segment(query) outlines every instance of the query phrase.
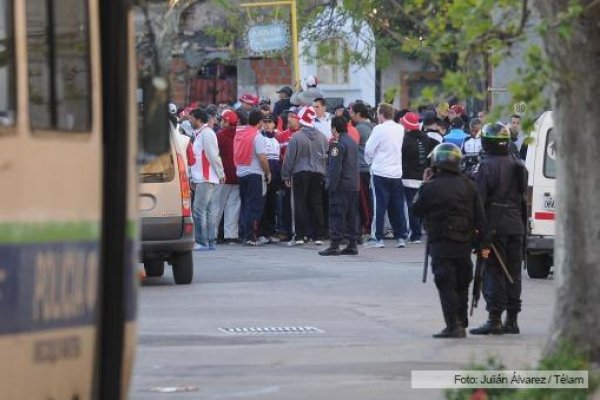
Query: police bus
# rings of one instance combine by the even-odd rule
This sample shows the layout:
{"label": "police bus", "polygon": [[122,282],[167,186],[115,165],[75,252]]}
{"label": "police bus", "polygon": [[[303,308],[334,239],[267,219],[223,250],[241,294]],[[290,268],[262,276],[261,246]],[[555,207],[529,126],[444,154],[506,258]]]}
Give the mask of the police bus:
{"label": "police bus", "polygon": [[[0,397],[4,399],[51,400],[117,399],[126,397],[135,346],[137,230],[136,157],[138,153],[134,91],[135,81],[132,22],[129,2],[125,0],[0,0],[0,270]],[[141,137],[145,154],[160,154],[168,149],[168,129],[158,129]]]}

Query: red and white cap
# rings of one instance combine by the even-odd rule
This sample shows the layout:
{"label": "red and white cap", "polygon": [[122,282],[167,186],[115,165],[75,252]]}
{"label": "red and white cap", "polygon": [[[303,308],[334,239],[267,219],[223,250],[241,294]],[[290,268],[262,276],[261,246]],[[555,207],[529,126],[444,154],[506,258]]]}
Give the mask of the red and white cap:
{"label": "red and white cap", "polygon": [[256,96],[252,94],[248,93],[244,93],[239,99],[239,101],[253,106],[257,106],[259,102],[259,98]]}
{"label": "red and white cap", "polygon": [[402,117],[400,121],[407,131],[415,131],[420,129],[419,117],[416,113],[412,112],[408,112]]}
{"label": "red and white cap", "polygon": [[313,106],[307,106],[302,108],[298,111],[298,113],[299,123],[304,126],[310,127],[314,127],[314,121],[316,117],[316,112]]}
{"label": "red and white cap", "polygon": [[227,109],[223,111],[221,116],[224,121],[228,122],[230,126],[232,126],[237,125],[238,121],[238,117],[236,113],[232,110]]}

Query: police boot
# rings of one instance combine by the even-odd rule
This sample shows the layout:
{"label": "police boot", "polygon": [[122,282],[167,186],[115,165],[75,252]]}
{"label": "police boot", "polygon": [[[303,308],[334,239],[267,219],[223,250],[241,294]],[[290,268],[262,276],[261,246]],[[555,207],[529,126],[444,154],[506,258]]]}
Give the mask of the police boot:
{"label": "police boot", "polygon": [[339,256],[341,253],[339,246],[339,242],[337,241],[332,240],[329,247],[317,253],[320,255],[323,256]]}
{"label": "police boot", "polygon": [[517,314],[519,313],[515,312],[507,311],[507,314],[504,322],[502,327],[503,333],[510,334],[519,334],[520,332],[519,325],[518,327],[517,320]]}
{"label": "police boot", "polygon": [[342,250],[341,253],[343,255],[358,255],[357,241],[350,241],[347,247]]}
{"label": "police boot", "polygon": [[501,320],[501,314],[495,313],[490,313],[487,322],[481,326],[470,330],[469,333],[475,335],[501,334],[503,333],[503,330]]}
{"label": "police boot", "polygon": [[450,316],[447,318],[445,318],[447,322],[447,327],[438,333],[433,335],[433,338],[465,338],[466,336],[465,328],[459,323],[459,319],[455,316]]}

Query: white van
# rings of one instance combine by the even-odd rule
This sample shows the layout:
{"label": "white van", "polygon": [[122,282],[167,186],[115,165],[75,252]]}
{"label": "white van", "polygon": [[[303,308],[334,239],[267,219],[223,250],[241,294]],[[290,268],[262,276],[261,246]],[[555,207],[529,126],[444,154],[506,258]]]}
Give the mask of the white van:
{"label": "white van", "polygon": [[[150,277],[158,277],[164,274],[165,261],[172,265],[174,279],[177,284],[188,284],[192,282],[193,276],[193,261],[194,231],[187,162],[185,155],[185,144],[190,140],[179,133],[171,124],[171,146],[170,151],[145,163],[141,170],[141,181],[139,197],[139,209],[141,217],[141,260],[144,264],[145,274]],[[182,144],[181,138],[187,139]]]}
{"label": "white van", "polygon": [[526,165],[529,172],[528,187],[529,229],[527,240],[526,266],[528,274],[531,278],[547,278],[553,265],[553,258],[555,227],[555,197],[556,175],[555,171],[556,161],[555,135],[553,129],[553,115],[551,111],[546,111],[537,119],[532,137],[533,141],[528,147],[526,161]]}

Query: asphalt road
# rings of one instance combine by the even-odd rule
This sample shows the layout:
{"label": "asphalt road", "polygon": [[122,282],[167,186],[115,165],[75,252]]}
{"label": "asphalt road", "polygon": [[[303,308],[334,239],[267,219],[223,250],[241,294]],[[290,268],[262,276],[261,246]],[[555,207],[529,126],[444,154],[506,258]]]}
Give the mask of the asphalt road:
{"label": "asphalt road", "polygon": [[[411,370],[464,369],[475,363],[484,363],[490,355],[496,357],[509,369],[527,369],[535,364],[548,333],[555,295],[553,279],[533,280],[523,275],[523,311],[520,318],[521,335],[474,337],[458,340],[430,338],[444,326],[438,296],[431,276],[426,284],[421,283],[423,245],[412,245],[405,249],[396,249],[390,240],[386,249],[362,249],[359,256],[319,257],[316,246],[289,247],[283,244],[252,248],[234,245],[222,245],[216,251],[195,253],[195,281],[189,286],[174,286],[169,267],[163,278],[148,278],[140,289],[139,338],[130,398],[135,400],[186,399],[318,400],[323,399],[366,400],[444,399],[440,390],[410,389]],[[483,299],[470,323],[472,327],[486,320]],[[309,327],[308,332],[294,332],[292,327]],[[261,328],[262,332],[253,332],[242,328]]]}

